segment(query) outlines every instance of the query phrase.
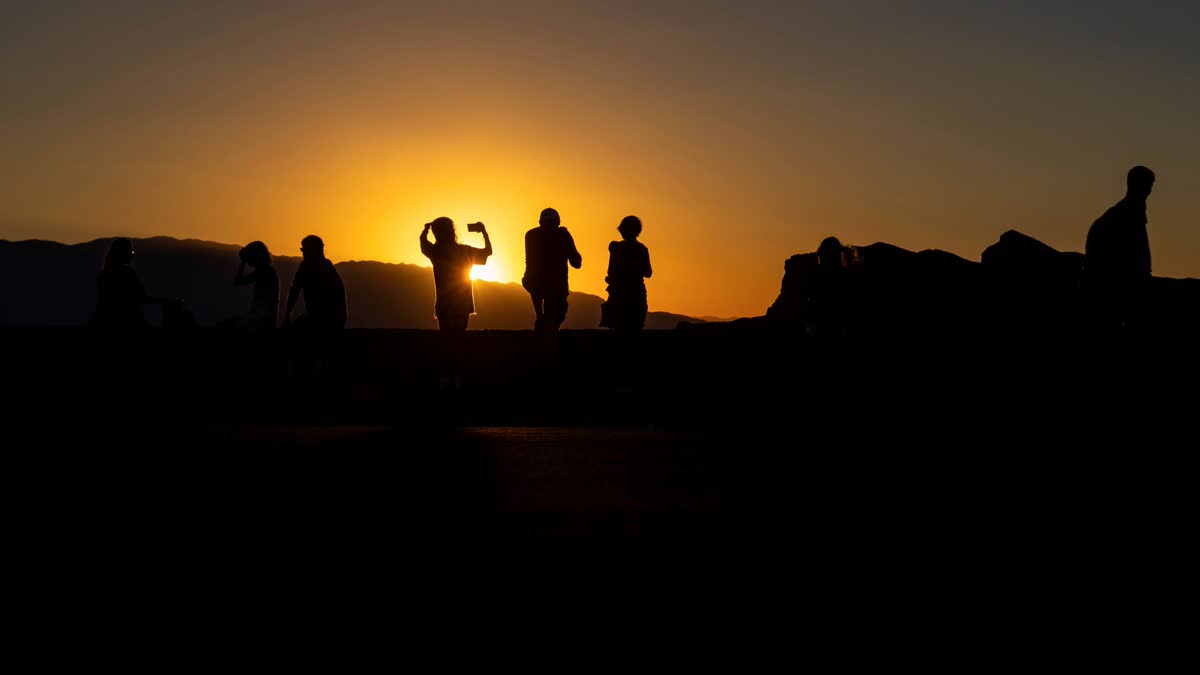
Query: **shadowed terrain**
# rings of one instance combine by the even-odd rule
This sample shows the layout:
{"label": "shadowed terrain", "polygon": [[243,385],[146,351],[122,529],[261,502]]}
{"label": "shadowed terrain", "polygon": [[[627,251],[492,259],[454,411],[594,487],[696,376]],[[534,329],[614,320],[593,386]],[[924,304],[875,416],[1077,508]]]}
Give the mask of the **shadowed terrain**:
{"label": "shadowed terrain", "polygon": [[[106,343],[78,329],[6,329],[0,335],[16,359],[7,372],[6,521],[15,588],[8,605],[27,619],[6,659],[14,666],[156,668],[720,669],[761,667],[859,669],[902,663],[928,669],[1057,667],[1116,668],[1176,663],[1182,628],[1168,610],[1188,592],[1177,582],[1193,560],[1185,531],[1197,504],[1190,484],[1197,465],[1187,446],[1193,400],[1170,383],[1195,380],[1198,365],[1188,345],[1076,341],[1072,336],[1024,341],[903,340],[822,342],[801,334],[750,330],[649,332],[633,347],[602,331],[566,331],[552,344],[528,332],[472,331],[453,360],[432,331],[347,331],[338,357],[321,373],[304,372],[286,332],[265,344],[210,330],[187,334],[151,333],[132,343]],[[44,641],[70,640],[80,651],[52,650]],[[462,386],[442,386],[445,373],[458,373]]]}

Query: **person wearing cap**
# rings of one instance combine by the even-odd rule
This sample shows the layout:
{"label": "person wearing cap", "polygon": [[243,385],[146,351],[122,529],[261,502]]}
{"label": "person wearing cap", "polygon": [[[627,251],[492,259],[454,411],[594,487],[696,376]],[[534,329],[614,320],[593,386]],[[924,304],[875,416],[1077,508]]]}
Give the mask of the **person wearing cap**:
{"label": "person wearing cap", "polygon": [[521,285],[530,293],[535,311],[535,330],[539,332],[556,332],[565,319],[568,307],[567,299],[569,294],[568,277],[568,264],[576,269],[581,269],[582,258],[569,231],[561,225],[559,213],[554,208],[546,208],[540,213],[539,226],[528,231],[525,237],[526,266]]}

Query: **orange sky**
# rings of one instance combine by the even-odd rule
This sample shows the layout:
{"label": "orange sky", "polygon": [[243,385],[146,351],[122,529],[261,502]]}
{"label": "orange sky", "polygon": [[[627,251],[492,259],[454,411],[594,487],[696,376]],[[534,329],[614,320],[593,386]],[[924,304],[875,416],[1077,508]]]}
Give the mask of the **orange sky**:
{"label": "orange sky", "polygon": [[522,236],[545,206],[556,206],[584,256],[584,269],[572,272],[572,288],[603,295],[608,243],[623,215],[641,216],[656,275],[648,284],[651,309],[715,316],[760,315],[777,294],[785,258],[834,233],[847,243],[886,241],[912,249],[939,247],[974,259],[1006,229],[1017,228],[1060,248],[1080,250],[1090,222],[1122,195],[1124,171],[1135,162],[1150,165],[1160,177],[1150,204],[1150,233],[1157,275],[1200,276],[1200,203],[1193,189],[1200,177],[1200,99],[1194,79],[1198,47],[1184,27],[1197,11],[1185,3],[1127,17],[1116,3],[1092,3],[1100,18],[1081,23],[1064,11],[1029,5],[964,8],[962,3],[735,4],[709,3],[577,3],[545,3],[88,3],[5,5],[0,18],[0,86],[6,92],[0,130],[0,237],[79,241],[102,236],[163,234],[236,243],[262,238],[276,253],[297,255],[301,236],[319,233],[333,258],[423,263],[416,241],[423,223],[445,214],[459,222],[462,240],[479,245],[464,223],[483,219],[497,251],[484,277],[518,281],[523,265]]}

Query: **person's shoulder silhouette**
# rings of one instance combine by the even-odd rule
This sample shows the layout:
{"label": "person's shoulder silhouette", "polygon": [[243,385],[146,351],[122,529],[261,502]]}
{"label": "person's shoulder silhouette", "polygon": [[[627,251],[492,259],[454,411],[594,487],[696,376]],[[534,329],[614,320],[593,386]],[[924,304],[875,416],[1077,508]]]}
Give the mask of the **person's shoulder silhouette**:
{"label": "person's shoulder silhouette", "polygon": [[316,235],[309,235],[302,240],[301,247],[303,258],[296,272],[285,312],[285,321],[289,318],[298,294],[303,291],[307,320],[323,327],[342,328],[347,322],[347,305],[344,285],[332,261],[325,257],[324,241]]}
{"label": "person's shoulder silhouette", "polygon": [[1127,278],[1148,277],[1151,273],[1151,261],[1147,229],[1147,200],[1153,188],[1156,176],[1148,167],[1136,166],[1127,173],[1127,190],[1125,196],[1095,221],[1089,230],[1085,246],[1085,267],[1090,275],[1108,278]]}
{"label": "person's shoulder silhouette", "polygon": [[609,242],[610,257],[606,278],[608,299],[601,307],[601,326],[620,331],[635,331],[643,328],[647,311],[647,298],[644,280],[652,275],[648,248],[636,239],[642,232],[642,222],[637,216],[628,216],[622,220],[617,229],[622,236],[622,240]]}
{"label": "person's shoulder silhouette", "polygon": [[97,325],[108,328],[136,328],[145,325],[143,306],[146,298],[144,288],[138,275],[132,267],[134,253],[131,239],[119,238],[113,241],[97,279],[97,304],[93,321]]}
{"label": "person's shoulder silhouette", "polygon": [[[279,281],[277,272],[271,263],[271,255],[265,244],[260,241],[253,241],[238,252],[241,263],[234,281],[235,285],[253,284],[253,291],[250,309],[242,321],[251,330],[267,329],[274,328],[278,312],[279,296]],[[248,264],[253,270],[248,273],[244,270]]]}

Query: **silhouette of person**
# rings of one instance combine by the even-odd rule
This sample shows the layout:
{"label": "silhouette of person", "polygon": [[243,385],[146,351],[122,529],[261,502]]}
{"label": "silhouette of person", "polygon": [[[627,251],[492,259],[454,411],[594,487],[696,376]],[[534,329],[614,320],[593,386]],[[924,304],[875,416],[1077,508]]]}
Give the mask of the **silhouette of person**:
{"label": "silhouette of person", "polygon": [[[426,224],[420,236],[421,253],[431,260],[435,283],[435,315],[443,334],[458,335],[466,333],[470,316],[475,313],[470,272],[473,265],[485,265],[493,250],[490,238],[483,223],[475,223],[468,225],[469,230],[481,232],[486,246],[482,249],[458,243],[454,223],[449,217],[440,217]],[[432,229],[436,242],[429,242],[428,235]]]}
{"label": "silhouette of person", "polygon": [[144,304],[167,305],[176,301],[148,296],[137,273],[132,266],[134,251],[131,240],[124,238],[113,239],[97,281],[97,304],[93,318],[93,325],[108,330],[131,330],[145,327]]}
{"label": "silhouette of person", "polygon": [[320,330],[339,330],[345,327],[347,319],[347,306],[344,285],[334,265],[324,254],[324,244],[321,238],[311,234],[301,241],[303,259],[296,272],[287,297],[284,319],[284,326],[291,325],[291,315],[299,295],[303,292],[306,313],[297,319],[297,326]]}
{"label": "silhouette of person", "polygon": [[[277,272],[271,264],[271,256],[265,244],[260,241],[253,241],[240,250],[239,257],[241,261],[233,283],[238,286],[253,284],[253,294],[249,311],[239,322],[247,329],[253,332],[274,329],[278,315],[279,293],[279,282]],[[246,273],[246,265],[254,269],[251,273]]]}
{"label": "silhouette of person", "polygon": [[542,332],[556,332],[565,319],[568,307],[567,298],[569,294],[567,263],[576,269],[581,269],[582,258],[569,231],[560,225],[560,216],[554,208],[546,208],[541,213],[538,227],[527,231],[525,238],[526,268],[522,280],[522,285],[530,294],[535,310],[535,330]]}
{"label": "silhouette of person", "polygon": [[644,326],[648,306],[644,279],[652,277],[652,270],[647,247],[636,240],[642,230],[642,224],[639,218],[631,215],[624,218],[617,228],[622,237],[622,241],[614,241],[609,244],[610,259],[606,278],[608,299],[602,307],[602,318],[601,325],[620,332],[641,330]]}
{"label": "silhouette of person", "polygon": [[1151,258],[1147,229],[1146,202],[1152,190],[1155,179],[1154,173],[1147,167],[1135,166],[1127,173],[1127,191],[1125,196],[1092,224],[1087,236],[1085,254],[1085,281],[1100,314],[1125,326],[1130,321],[1147,283],[1151,277]]}
{"label": "silhouette of person", "polygon": [[817,251],[817,263],[809,298],[809,305],[807,315],[814,333],[822,335],[840,335],[844,333],[847,308],[847,265],[845,249],[837,238],[831,236],[823,240]]}

